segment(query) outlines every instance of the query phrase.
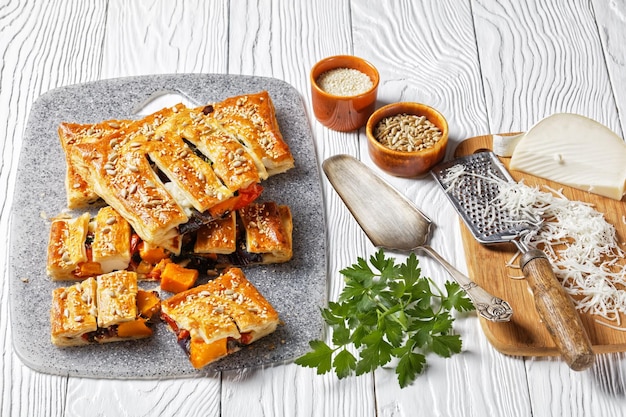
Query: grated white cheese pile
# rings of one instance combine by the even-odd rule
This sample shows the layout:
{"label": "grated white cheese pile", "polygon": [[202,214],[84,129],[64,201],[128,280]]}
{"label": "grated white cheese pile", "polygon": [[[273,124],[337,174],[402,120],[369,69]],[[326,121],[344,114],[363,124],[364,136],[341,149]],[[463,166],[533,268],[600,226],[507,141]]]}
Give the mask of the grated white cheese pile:
{"label": "grated white cheese pile", "polygon": [[[556,275],[566,290],[572,297],[578,310],[598,316],[615,324],[615,326],[601,321],[599,323],[621,330],[620,313],[626,313],[626,265],[620,262],[626,254],[617,240],[615,227],[606,221],[603,214],[595,210],[591,204],[569,200],[559,191],[547,188],[548,192],[521,183],[510,183],[495,177],[491,178],[480,177],[482,180],[498,182],[500,193],[496,199],[485,205],[485,210],[507,210],[513,215],[527,213],[541,216],[543,220],[541,227],[524,235],[522,239],[527,246],[543,250],[551,261]],[[473,174],[464,172],[464,166],[458,165],[449,170],[449,175],[445,180],[448,188],[453,187],[464,176]]]}

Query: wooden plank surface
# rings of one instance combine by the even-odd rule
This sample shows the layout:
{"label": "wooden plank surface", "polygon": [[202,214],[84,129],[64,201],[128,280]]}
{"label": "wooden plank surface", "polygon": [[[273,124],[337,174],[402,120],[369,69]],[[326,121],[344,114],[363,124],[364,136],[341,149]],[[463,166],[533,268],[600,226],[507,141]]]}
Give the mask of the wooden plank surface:
{"label": "wooden plank surface", "polygon": [[[492,293],[509,302],[514,311],[511,321],[504,323],[496,323],[481,319],[481,325],[489,341],[497,350],[508,355],[531,356],[541,356],[558,355],[555,345],[534,307],[534,300],[525,279],[512,279],[521,275],[521,271],[507,266],[517,253],[516,247],[512,244],[506,244],[489,246],[478,243],[462,221],[460,223],[469,275],[476,283]],[[617,243],[626,241],[626,225],[623,220],[626,215],[626,203],[568,187],[554,182],[516,171],[509,171],[514,179],[532,187],[539,187],[546,193],[549,189],[562,190],[563,195],[571,201],[580,201],[594,205],[594,209],[603,214],[607,222],[615,227]],[[596,354],[626,351],[626,328],[619,330],[607,326],[617,326],[618,322],[610,322],[592,314],[580,313]],[[492,149],[492,135],[482,135],[462,141],[455,151],[455,157],[470,155],[481,150]],[[615,268],[626,266],[626,259],[622,259]],[[501,158],[507,168],[510,158]],[[621,323],[626,316],[620,314]]]}
{"label": "wooden plank surface", "polygon": [[[0,234],[8,236],[13,187],[22,134],[32,101],[53,87],[106,78],[143,74],[197,72],[264,75],[282,79],[297,87],[310,111],[308,72],[313,63],[326,56],[342,53],[357,54],[375,63],[381,74],[378,105],[401,100],[421,101],[442,110],[450,125],[450,158],[455,145],[470,137],[486,133],[522,130],[555,111],[570,111],[588,115],[622,135],[626,100],[626,43],[626,6],[621,1],[573,0],[568,2],[472,0],[381,1],[367,0],[230,0],[173,2],[164,0],[33,1],[7,0],[0,5],[0,151]],[[284,363],[264,369],[216,374],[211,377],[153,381],[107,381],[40,375],[23,366],[12,351],[7,284],[9,256],[5,245],[0,253],[0,332],[2,360],[0,364],[0,415],[105,416],[183,415],[396,416],[468,416],[501,415],[621,416],[626,405],[626,358],[623,353],[600,355],[596,366],[588,372],[573,373],[559,359],[513,357],[500,354],[487,340],[475,315],[460,315],[454,325],[463,340],[464,352],[449,359],[429,357],[429,368],[410,388],[399,389],[392,369],[340,381],[333,375],[316,376],[315,371]],[[343,284],[338,270],[375,250],[326,181],[322,182],[327,216],[329,299],[336,299]],[[410,180],[394,178],[379,172],[432,218],[436,226],[430,243],[454,265],[466,271],[463,241],[456,215],[429,179]],[[344,134],[327,130],[309,114],[319,160],[338,153],[349,153],[370,164],[363,130]],[[420,255],[421,268],[439,283],[448,278],[435,262]]]}

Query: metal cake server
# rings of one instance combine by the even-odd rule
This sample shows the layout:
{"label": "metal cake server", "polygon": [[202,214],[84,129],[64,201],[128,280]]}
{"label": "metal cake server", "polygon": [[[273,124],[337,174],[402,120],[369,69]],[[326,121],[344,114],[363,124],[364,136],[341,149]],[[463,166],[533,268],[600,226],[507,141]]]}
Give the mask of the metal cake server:
{"label": "metal cake server", "polygon": [[323,161],[323,169],[330,182],[373,244],[378,247],[403,251],[422,251],[438,261],[467,294],[481,316],[489,321],[502,322],[509,321],[513,312],[509,304],[505,301],[487,292],[455,268],[427,244],[432,222],[410,201],[361,162],[348,155],[336,155]]}

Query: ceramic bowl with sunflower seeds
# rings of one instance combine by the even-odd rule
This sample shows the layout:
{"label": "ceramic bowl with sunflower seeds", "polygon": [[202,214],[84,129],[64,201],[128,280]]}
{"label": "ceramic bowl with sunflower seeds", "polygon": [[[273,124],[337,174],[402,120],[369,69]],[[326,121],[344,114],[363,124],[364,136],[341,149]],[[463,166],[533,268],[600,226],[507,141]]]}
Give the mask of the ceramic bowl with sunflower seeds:
{"label": "ceramic bowl with sunflower seeds", "polygon": [[427,105],[413,102],[398,102],[381,107],[370,116],[366,125],[366,133],[368,141],[368,151],[373,162],[384,171],[394,176],[411,178],[426,175],[432,167],[441,161],[445,156],[448,140],[448,125],[444,116],[437,110]]}

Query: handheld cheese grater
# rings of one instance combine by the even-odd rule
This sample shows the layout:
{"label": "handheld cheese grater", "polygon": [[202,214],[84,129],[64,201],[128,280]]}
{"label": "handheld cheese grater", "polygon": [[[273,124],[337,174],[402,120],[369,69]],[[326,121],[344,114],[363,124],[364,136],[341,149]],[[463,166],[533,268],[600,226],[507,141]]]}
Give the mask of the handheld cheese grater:
{"label": "handheld cheese grater", "polygon": [[496,155],[491,152],[480,152],[443,163],[435,167],[431,172],[474,237],[479,242],[486,245],[500,243],[513,242],[521,252],[520,266],[533,292],[536,309],[563,358],[573,370],[583,370],[588,368],[595,362],[589,338],[573,303],[555,276],[549,260],[542,251],[530,248],[519,239],[527,232],[538,229],[541,225],[541,217],[535,213],[519,210],[499,200],[501,186],[514,180]]}

